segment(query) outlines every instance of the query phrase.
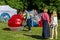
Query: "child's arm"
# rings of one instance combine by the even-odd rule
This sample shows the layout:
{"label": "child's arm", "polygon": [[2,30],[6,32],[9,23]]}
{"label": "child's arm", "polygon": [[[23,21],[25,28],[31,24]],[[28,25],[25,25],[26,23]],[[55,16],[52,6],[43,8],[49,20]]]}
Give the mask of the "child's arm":
{"label": "child's arm", "polygon": [[58,27],[58,22],[56,26]]}
{"label": "child's arm", "polygon": [[56,19],[57,21],[57,25],[56,25],[58,28],[58,18]]}

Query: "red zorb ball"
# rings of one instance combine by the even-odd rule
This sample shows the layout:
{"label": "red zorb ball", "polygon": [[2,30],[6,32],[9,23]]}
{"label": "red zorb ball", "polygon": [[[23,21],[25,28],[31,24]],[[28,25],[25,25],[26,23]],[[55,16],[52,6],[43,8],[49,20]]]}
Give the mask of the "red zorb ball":
{"label": "red zorb ball", "polygon": [[18,27],[22,26],[23,19],[22,15],[18,14],[14,15],[8,20],[8,26],[11,27]]}

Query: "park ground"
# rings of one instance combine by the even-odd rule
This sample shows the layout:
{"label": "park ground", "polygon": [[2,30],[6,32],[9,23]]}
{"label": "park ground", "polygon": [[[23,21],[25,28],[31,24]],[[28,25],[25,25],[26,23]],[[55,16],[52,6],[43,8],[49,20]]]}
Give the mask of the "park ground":
{"label": "park ground", "polygon": [[[41,33],[42,33],[42,27],[32,27],[32,29],[31,32],[28,32],[26,31],[27,29],[25,27],[23,31],[11,31],[7,29],[8,27],[7,23],[4,22],[4,23],[3,22],[0,22],[0,40],[42,40]],[[59,27],[58,27],[58,39],[57,40],[60,40],[60,24],[59,24]],[[51,40],[51,39],[46,39],[46,40]],[[57,22],[60,23],[60,20]],[[53,40],[56,40],[56,39],[53,39]],[[6,29],[7,29],[7,30]]]}

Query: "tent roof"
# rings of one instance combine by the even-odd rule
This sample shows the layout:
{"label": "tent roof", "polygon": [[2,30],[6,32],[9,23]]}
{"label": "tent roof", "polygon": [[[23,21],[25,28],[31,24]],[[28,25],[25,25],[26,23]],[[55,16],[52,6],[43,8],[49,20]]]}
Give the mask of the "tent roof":
{"label": "tent roof", "polygon": [[4,6],[0,6],[0,11],[16,11],[17,13],[17,10],[12,8],[8,5],[2,5]]}

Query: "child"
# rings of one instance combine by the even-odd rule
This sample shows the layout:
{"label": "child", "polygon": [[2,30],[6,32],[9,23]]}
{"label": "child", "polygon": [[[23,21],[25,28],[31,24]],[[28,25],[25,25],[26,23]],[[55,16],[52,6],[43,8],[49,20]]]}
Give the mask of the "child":
{"label": "child", "polygon": [[58,25],[57,16],[57,12],[55,11],[53,11],[53,14],[51,16],[51,23],[52,27],[51,25],[52,29],[52,38],[49,39],[53,39],[54,35],[54,31],[56,35],[56,36],[55,36],[57,40],[57,30]]}

